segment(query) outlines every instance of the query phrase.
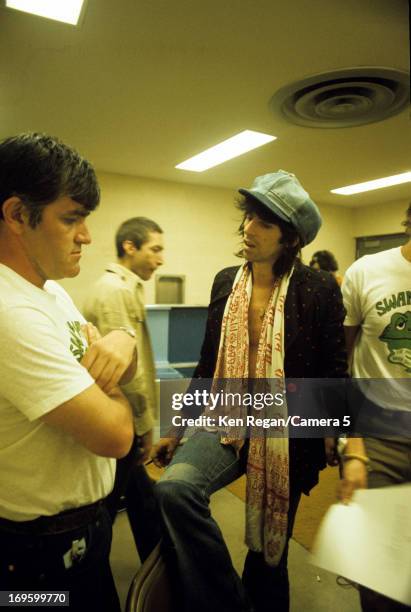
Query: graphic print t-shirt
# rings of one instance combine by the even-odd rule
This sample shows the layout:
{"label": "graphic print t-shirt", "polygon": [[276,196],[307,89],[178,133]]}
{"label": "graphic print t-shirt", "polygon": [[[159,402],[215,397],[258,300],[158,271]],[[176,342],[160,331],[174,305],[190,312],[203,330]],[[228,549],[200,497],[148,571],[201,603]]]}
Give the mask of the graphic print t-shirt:
{"label": "graphic print t-shirt", "polygon": [[48,281],[42,289],[35,286],[6,266],[0,265],[0,517],[18,521],[30,520],[42,515],[54,515],[64,510],[88,504],[106,496],[113,487],[115,463],[112,459],[95,455],[62,430],[48,425],[40,418],[94,384],[94,380],[79,362],[88,346],[80,328],[84,320],[65,291],[56,282]]}
{"label": "graphic print t-shirt", "polygon": [[345,326],[361,326],[361,333],[354,350],[353,369],[353,377],[358,378],[378,379],[383,378],[391,381],[374,388],[374,396],[369,398],[381,407],[411,411],[409,396],[411,373],[411,263],[404,258],[399,247],[385,251],[360,258],[346,272],[342,288],[345,306],[347,310]]}

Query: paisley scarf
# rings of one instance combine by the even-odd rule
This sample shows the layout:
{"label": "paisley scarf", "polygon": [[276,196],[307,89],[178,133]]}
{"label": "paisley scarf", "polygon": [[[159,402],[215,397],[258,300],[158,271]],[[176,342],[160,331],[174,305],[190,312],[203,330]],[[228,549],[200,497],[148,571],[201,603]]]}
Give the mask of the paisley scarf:
{"label": "paisley scarf", "polygon": [[[251,550],[264,553],[265,561],[272,566],[279,564],[286,542],[289,500],[289,474],[288,433],[286,428],[278,427],[274,438],[272,429],[261,429],[251,428],[247,468],[246,509],[246,543]],[[255,417],[274,417],[287,419],[284,373],[284,306],[291,273],[276,282],[264,315],[257,353],[256,374],[257,383],[259,391],[263,388],[272,394],[281,393],[284,400],[282,406],[265,407]],[[249,371],[249,352],[248,313],[252,290],[252,275],[248,264],[244,264],[239,270],[234,281],[232,292],[226,304],[222,324],[220,343],[214,377],[216,381],[223,379],[240,379],[247,382]],[[242,431],[241,436],[235,436],[236,429],[228,431],[221,441],[224,444],[231,444],[238,450],[243,445],[246,432]],[[249,408],[249,414],[254,413],[253,408]]]}

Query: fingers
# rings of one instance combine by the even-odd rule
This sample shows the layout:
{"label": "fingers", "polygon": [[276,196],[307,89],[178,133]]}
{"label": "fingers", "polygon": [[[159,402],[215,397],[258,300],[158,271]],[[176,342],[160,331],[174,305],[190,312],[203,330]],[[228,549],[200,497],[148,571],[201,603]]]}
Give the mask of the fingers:
{"label": "fingers", "polygon": [[[119,366],[125,371],[130,363],[130,355],[132,355],[134,350],[129,354],[128,346],[126,351],[123,346],[113,344],[108,336],[108,335],[95,341],[89,348],[81,361],[82,365],[88,369],[92,366],[97,359],[102,360],[99,366],[102,367],[107,361],[111,360]],[[120,334],[125,335],[121,331]]]}
{"label": "fingers", "polygon": [[88,322],[87,324],[89,337],[90,339],[90,344],[95,342],[101,339],[101,335],[98,329],[92,323]]}
{"label": "fingers", "polygon": [[159,440],[152,450],[151,453],[152,460],[157,467],[164,467],[168,465],[173,457],[177,447],[181,444],[178,438],[171,437],[173,438],[164,438]]}
{"label": "fingers", "polygon": [[97,358],[97,353],[94,346],[89,346],[89,347],[84,355],[81,360],[80,362],[89,372],[93,363]]}
{"label": "fingers", "polygon": [[[80,363],[87,369],[96,382],[104,392],[109,393],[121,380],[124,374],[128,369],[131,363],[135,349],[135,340],[122,331],[116,330],[101,338],[97,329],[90,322],[82,326],[82,330],[88,341],[89,347],[82,359]],[[134,373],[130,372],[130,377]]]}
{"label": "fingers", "polygon": [[326,460],[328,465],[333,467],[339,465],[339,461],[338,457],[335,452],[327,452],[326,455]]}
{"label": "fingers", "polygon": [[101,387],[105,393],[109,393],[119,382],[122,377],[124,371],[122,366],[118,365],[112,369],[112,363],[108,368],[104,369],[100,377],[99,381],[96,381]]}
{"label": "fingers", "polygon": [[104,362],[103,363],[101,359],[97,359],[93,364],[89,371],[89,372],[99,386],[104,390],[108,387],[110,382],[115,374],[116,368],[115,364],[108,362]]}
{"label": "fingers", "polygon": [[171,460],[173,453],[170,447],[170,443],[163,443],[161,444],[157,444],[154,448],[152,452],[152,457],[153,461],[156,466],[161,468],[166,466]]}
{"label": "fingers", "polygon": [[152,458],[155,465],[160,468],[166,467],[167,464],[168,466],[169,461],[166,460],[166,458],[165,454],[160,454],[156,453]]}
{"label": "fingers", "polygon": [[92,344],[89,348],[80,362],[89,372],[99,386],[107,393],[117,384],[127,368],[128,364],[122,355],[107,350],[106,346],[99,340]]}
{"label": "fingers", "polygon": [[125,355],[125,361],[129,364],[133,357],[136,344],[135,339],[131,337],[125,332],[121,330],[113,330],[103,337],[102,341],[108,345],[112,351]]}
{"label": "fingers", "polygon": [[331,437],[327,437],[324,439],[326,458],[327,464],[330,466],[335,466],[339,464],[339,460],[337,450],[337,446],[336,439]]}
{"label": "fingers", "polygon": [[90,345],[95,342],[101,338],[101,336],[98,330],[91,322],[88,322],[80,326],[83,333],[86,338],[89,345]]}
{"label": "fingers", "polygon": [[89,346],[91,343],[90,339],[90,335],[88,325],[90,324],[86,323],[81,325],[81,331],[86,339]]}
{"label": "fingers", "polygon": [[358,489],[367,488],[367,473],[366,468],[363,462],[356,459],[351,459],[344,462],[344,476],[339,485],[337,495],[341,502],[347,504],[351,501],[354,492]]}
{"label": "fingers", "polygon": [[345,479],[340,481],[337,492],[337,496],[340,501],[344,504],[348,504],[351,500],[355,489],[354,483]]}
{"label": "fingers", "polygon": [[97,385],[108,395],[117,385],[122,375],[123,370],[112,363],[108,362],[104,364],[99,361],[95,361],[89,370],[90,375],[93,377]]}

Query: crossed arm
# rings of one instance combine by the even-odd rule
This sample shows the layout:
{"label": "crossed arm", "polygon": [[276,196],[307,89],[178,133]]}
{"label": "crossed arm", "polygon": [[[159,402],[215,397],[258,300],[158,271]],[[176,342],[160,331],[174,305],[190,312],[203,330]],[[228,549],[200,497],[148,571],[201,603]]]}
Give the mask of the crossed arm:
{"label": "crossed arm", "polygon": [[88,337],[89,347],[80,364],[86,368],[96,382],[87,389],[43,416],[42,420],[47,424],[62,430],[75,438],[78,442],[97,455],[118,458],[125,456],[130,450],[134,435],[132,415],[129,403],[117,385],[134,374],[136,366],[136,358],[135,341],[123,331],[116,330],[101,338],[95,327],[89,324],[83,330]]}

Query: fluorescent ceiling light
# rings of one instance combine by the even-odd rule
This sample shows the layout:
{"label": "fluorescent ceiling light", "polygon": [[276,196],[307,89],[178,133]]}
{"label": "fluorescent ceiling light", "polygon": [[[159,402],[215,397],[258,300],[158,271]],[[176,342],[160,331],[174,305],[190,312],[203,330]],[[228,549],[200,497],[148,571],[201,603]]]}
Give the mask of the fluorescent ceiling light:
{"label": "fluorescent ceiling light", "polygon": [[250,130],[246,130],[216,145],[185,161],[176,166],[177,169],[201,172],[236,157],[276,139],[277,137]]}
{"label": "fluorescent ceiling light", "polygon": [[63,22],[75,25],[77,24],[81,11],[84,0],[6,0],[6,7],[11,8],[36,15]]}
{"label": "fluorescent ceiling light", "polygon": [[341,195],[350,195],[396,185],[411,182],[411,171],[383,178],[382,178],[356,184],[336,189],[331,190],[331,193],[335,193]]}

